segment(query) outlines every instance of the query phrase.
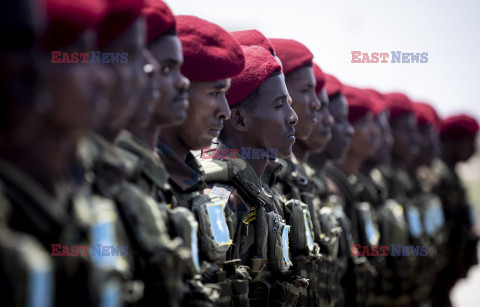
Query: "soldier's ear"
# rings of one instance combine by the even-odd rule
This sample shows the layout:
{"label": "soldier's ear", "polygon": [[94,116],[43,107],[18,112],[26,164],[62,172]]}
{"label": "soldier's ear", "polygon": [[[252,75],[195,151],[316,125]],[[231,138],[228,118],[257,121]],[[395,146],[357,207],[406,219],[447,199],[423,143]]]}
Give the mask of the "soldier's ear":
{"label": "soldier's ear", "polygon": [[245,120],[245,111],[241,109],[237,108],[233,108],[232,110],[231,108],[231,113],[230,122],[234,129],[241,132],[245,132],[247,130],[247,126]]}

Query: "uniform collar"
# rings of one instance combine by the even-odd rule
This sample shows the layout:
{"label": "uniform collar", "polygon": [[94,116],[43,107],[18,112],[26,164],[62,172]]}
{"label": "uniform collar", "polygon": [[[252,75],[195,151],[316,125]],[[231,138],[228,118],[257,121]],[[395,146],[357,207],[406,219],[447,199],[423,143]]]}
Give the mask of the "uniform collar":
{"label": "uniform collar", "polygon": [[165,144],[161,142],[158,142],[157,146],[161,153],[164,160],[166,169],[170,177],[170,181],[180,188],[184,192],[191,192],[201,190],[205,187],[204,178],[204,173],[202,168],[193,155],[189,152],[184,161],[169,147]]}

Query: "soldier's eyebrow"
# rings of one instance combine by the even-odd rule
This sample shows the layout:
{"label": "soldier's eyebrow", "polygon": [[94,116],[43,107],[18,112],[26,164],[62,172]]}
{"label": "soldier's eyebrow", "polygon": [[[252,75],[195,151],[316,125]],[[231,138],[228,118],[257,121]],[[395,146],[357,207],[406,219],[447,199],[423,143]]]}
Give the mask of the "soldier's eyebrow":
{"label": "soldier's eyebrow", "polygon": [[274,102],[280,100],[282,100],[287,98],[289,97],[285,94],[282,95],[273,100]]}
{"label": "soldier's eyebrow", "polygon": [[219,83],[214,85],[210,88],[214,89],[221,90],[226,88],[227,86],[227,84],[225,83]]}

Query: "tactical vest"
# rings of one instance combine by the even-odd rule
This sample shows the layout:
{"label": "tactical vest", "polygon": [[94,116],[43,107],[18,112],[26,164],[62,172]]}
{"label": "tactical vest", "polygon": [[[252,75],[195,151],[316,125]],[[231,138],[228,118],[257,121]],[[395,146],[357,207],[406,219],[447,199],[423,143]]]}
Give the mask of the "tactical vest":
{"label": "tactical vest", "polygon": [[[347,248],[346,244],[350,244],[354,243],[369,247],[378,246],[380,242],[380,233],[378,227],[376,215],[370,203],[358,201],[358,195],[363,186],[358,184],[358,180],[355,176],[348,177],[339,169],[332,164],[328,164],[326,170],[326,175],[339,189],[344,200],[343,206],[337,199],[336,214],[342,225],[343,230],[347,232],[347,236],[343,238],[344,244],[343,251],[351,254],[351,245]],[[354,302],[349,301],[352,297],[356,300],[357,304],[365,304],[368,297],[371,293],[375,284],[375,278],[378,276],[376,268],[381,271],[385,264],[384,258],[375,256],[367,258],[360,256],[350,256],[348,260],[347,272],[343,278],[344,289],[346,289],[345,297],[347,305]],[[348,280],[348,276],[354,276],[355,283]],[[351,240],[348,235],[351,230]],[[350,298],[348,293],[352,293]]]}
{"label": "tactical vest", "polygon": [[347,237],[340,221],[336,216],[336,211],[344,212],[335,195],[329,195],[329,193],[324,173],[317,171],[312,178],[312,180],[316,187],[323,206],[320,211],[320,215],[321,227],[325,234],[325,243],[321,247],[321,248],[325,246],[328,251],[330,251],[327,259],[332,259],[331,264],[328,264],[330,269],[333,273],[329,279],[328,283],[330,301],[332,301],[335,306],[342,306],[345,304],[345,300],[342,285],[342,279],[347,269],[348,255],[344,253],[342,257],[341,249],[342,243],[348,248]]}
{"label": "tactical vest", "polygon": [[[128,179],[140,187],[158,202],[170,233],[174,237],[180,237],[183,241],[182,246],[190,251],[191,255],[188,259],[184,259],[185,265],[184,277],[188,279],[188,290],[184,295],[184,299],[181,304],[199,305],[204,304],[213,304],[218,294],[216,289],[203,284],[197,280],[197,275],[201,274],[201,263],[198,238],[198,223],[193,213],[189,210],[195,198],[199,196],[201,191],[195,191],[187,193],[181,193],[175,190],[168,181],[169,176],[161,157],[163,153],[158,148],[154,151],[149,148],[145,143],[126,130],[123,130],[117,137],[115,143],[120,147],[132,153],[138,157],[141,171],[132,174]],[[169,208],[164,207],[167,202],[169,203]]]}
{"label": "tactical vest", "polygon": [[340,279],[341,284],[343,288],[343,296],[339,304],[349,306],[357,305],[361,306],[365,305],[367,299],[367,295],[369,291],[369,279],[371,278],[370,267],[365,257],[352,255],[353,237],[351,231],[351,225],[350,221],[345,213],[341,202],[335,194],[328,197],[328,204],[333,207],[333,211],[336,218],[342,229],[341,236],[339,241],[338,260],[338,266],[340,275],[335,277]]}
{"label": "tactical vest", "polygon": [[408,304],[410,298],[405,294],[408,290],[409,283],[405,282],[405,277],[400,277],[408,271],[410,261],[404,257],[391,257],[392,244],[408,245],[410,235],[408,225],[405,216],[403,206],[393,199],[388,197],[386,182],[377,168],[370,171],[370,177],[359,174],[358,178],[364,185],[367,191],[360,193],[360,199],[371,201],[375,206],[380,235],[380,245],[389,247],[388,255],[385,259],[384,266],[378,271],[378,277],[376,278],[372,293],[368,298],[368,304],[373,305],[400,305]]}
{"label": "tactical vest", "polygon": [[[250,165],[241,159],[226,159],[222,160],[202,160],[202,166],[205,171],[207,183],[213,184],[213,191],[220,188],[231,191],[235,188],[239,195],[252,206],[249,212],[241,216],[236,216],[237,212],[233,212],[227,208],[227,218],[230,224],[231,234],[238,246],[238,254],[244,263],[249,265],[253,279],[250,284],[249,295],[250,305],[257,306],[271,305],[276,306],[295,306],[300,290],[308,285],[307,281],[301,278],[295,279],[285,274],[291,264],[288,239],[292,229],[285,222],[282,217],[275,212],[275,203],[268,190],[259,181]],[[250,230],[253,226],[255,231]]]}
{"label": "tactical vest", "polygon": [[3,303],[7,306],[33,306],[43,304],[43,306],[53,306],[55,289],[54,264],[49,254],[34,237],[9,229],[7,221],[11,209],[10,204],[7,199],[2,193],[3,185],[0,180],[0,286],[3,290]]}
{"label": "tactical vest", "polygon": [[[389,192],[389,197],[394,199],[402,205],[405,218],[409,231],[409,237],[408,246],[413,246],[415,249],[426,246],[430,249],[423,219],[424,211],[423,201],[421,197],[422,193],[418,185],[411,176],[401,169],[396,169],[390,166],[381,166],[378,169],[387,184]],[[392,260],[397,266],[396,270],[399,281],[391,292],[402,298],[399,301],[405,301],[409,304],[424,304],[427,296],[424,290],[429,284],[428,278],[425,278],[426,270],[422,269],[429,260],[427,256],[415,255],[417,256],[402,256]]]}
{"label": "tactical vest", "polygon": [[[32,287],[22,294],[29,296],[21,299],[32,299],[31,291],[40,291],[47,290],[50,294],[38,293],[47,302],[53,302],[58,305],[86,306],[96,303],[99,298],[105,297],[105,291],[90,287],[91,280],[107,281],[95,271],[95,265],[90,257],[74,256],[68,257],[69,253],[74,246],[86,246],[89,242],[88,227],[78,219],[77,211],[78,207],[70,200],[71,193],[66,187],[60,186],[58,191],[65,191],[65,199],[54,198],[41,187],[36,181],[16,167],[4,161],[0,161],[0,177],[4,185],[4,196],[11,204],[11,213],[8,219],[8,226],[14,231],[11,238],[16,238],[18,246],[8,246],[8,240],[5,247],[18,257],[10,263],[18,265],[19,275],[13,278],[18,278],[21,283],[27,282]],[[32,259],[32,253],[39,252],[39,259]],[[61,257],[65,245],[68,249],[68,253]],[[35,296],[35,300],[28,302],[34,304],[39,302]],[[27,273],[31,273],[26,280],[22,279]],[[55,247],[61,249],[53,255]],[[120,303],[119,296],[113,302]],[[18,238],[13,236],[18,232]],[[41,268],[42,262],[46,268]],[[12,285],[18,282],[12,281]],[[22,249],[28,247],[27,251]],[[48,259],[44,259],[45,254]]]}
{"label": "tactical vest", "polygon": [[[277,160],[268,162],[273,165],[277,163],[281,167],[276,173],[264,174],[263,181],[272,185],[277,201],[283,203],[283,215],[290,220],[295,234],[300,234],[301,238],[293,237],[292,242],[305,242],[293,250],[294,259],[298,259],[295,268],[300,271],[300,275],[310,279],[310,285],[307,291],[303,291],[300,302],[303,305],[327,306],[342,300],[339,278],[333,277],[340,272],[336,260],[336,250],[338,250],[338,240],[340,236],[341,228],[330,223],[325,223],[326,230],[320,225],[330,219],[336,220],[332,213],[321,209],[323,205],[320,200],[319,195],[318,182],[309,179],[315,172],[307,166],[300,167],[291,161],[275,159]],[[306,168],[311,171],[307,176]],[[305,254],[310,257],[305,259]]]}
{"label": "tactical vest", "polygon": [[[0,284],[4,292],[3,303],[6,306],[54,306],[55,289],[56,283],[55,276],[54,263],[50,255],[38,242],[34,237],[4,228],[0,232],[0,270],[2,273],[0,276]],[[111,306],[121,306],[119,304]]]}
{"label": "tactical vest", "polygon": [[[454,282],[466,276],[471,266],[478,263],[478,238],[471,229],[473,225],[470,211],[471,205],[468,200],[465,188],[454,167],[451,166],[441,159],[433,160],[432,167],[440,179],[438,186],[433,190],[441,199],[444,213],[447,235],[446,248],[444,249],[447,263],[438,275],[435,284],[439,290],[434,294],[444,300],[445,295],[443,294],[449,290]],[[445,280],[450,281],[450,284],[446,284]]]}
{"label": "tactical vest", "polygon": [[[88,235],[90,247],[90,252],[88,256],[90,260],[89,272],[91,272],[89,278],[90,287],[93,291],[92,296],[95,305],[106,304],[113,306],[120,306],[126,303],[132,303],[137,302],[142,298],[144,285],[142,281],[134,280],[133,253],[129,248],[133,248],[127,238],[126,232],[114,202],[110,199],[91,194],[87,186],[83,186],[78,188],[72,199],[72,208],[78,222],[88,229]],[[110,251],[104,255],[103,249],[106,246],[111,247]]]}
{"label": "tactical vest", "polygon": [[135,301],[141,305],[147,305],[162,299],[172,306],[178,306],[182,298],[184,285],[183,280],[187,260],[190,255],[187,249],[181,246],[181,240],[170,240],[166,222],[165,215],[161,212],[158,204],[144,189],[132,182],[131,178],[142,172],[142,164],[138,156],[110,143],[98,136],[93,135],[84,150],[86,157],[91,156],[91,168],[95,175],[93,182],[94,194],[113,200],[118,214],[117,223],[121,223],[124,228],[130,251],[129,255],[133,256],[130,265],[133,269],[133,276],[123,286],[123,296],[129,304]]}

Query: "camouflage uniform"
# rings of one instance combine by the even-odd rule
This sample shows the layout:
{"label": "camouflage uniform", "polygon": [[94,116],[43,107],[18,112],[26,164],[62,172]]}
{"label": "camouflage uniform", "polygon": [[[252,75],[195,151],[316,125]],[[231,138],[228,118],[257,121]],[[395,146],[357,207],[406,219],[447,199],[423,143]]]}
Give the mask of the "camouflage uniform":
{"label": "camouflage uniform", "polygon": [[[422,193],[418,184],[407,172],[402,169],[383,165],[379,170],[386,183],[389,193],[389,197],[399,202],[403,207],[404,214],[409,228],[409,240],[408,244],[412,246],[428,246],[428,238],[425,231],[422,219]],[[406,300],[403,305],[409,305],[413,303],[421,304],[426,300],[424,287],[428,279],[424,273],[420,271],[426,260],[428,262],[427,257],[412,256],[402,256],[400,262],[404,262],[398,272],[402,281],[400,286],[402,297],[402,303],[404,297]]]}
{"label": "camouflage uniform", "polygon": [[446,244],[446,266],[440,271],[436,277],[432,293],[432,306],[446,306],[451,305],[448,295],[455,284],[459,279],[465,277],[470,267],[478,263],[477,256],[477,248],[478,238],[472,232],[473,221],[469,215],[471,208],[468,202],[466,192],[464,187],[454,168],[449,167],[444,161],[439,159],[434,161],[433,168],[440,178],[440,183],[434,190],[442,201],[443,208],[448,237]]}
{"label": "camouflage uniform", "polygon": [[[193,217],[199,225],[199,249],[197,260],[197,270],[200,275],[199,279],[204,286],[206,292],[210,292],[209,296],[216,306],[248,306],[248,284],[249,276],[247,268],[243,266],[238,266],[237,260],[226,261],[226,252],[228,245],[213,247],[217,244],[207,238],[213,234],[208,231],[215,229],[204,223],[210,224],[212,217],[206,214],[204,205],[213,205],[222,200],[211,195],[205,195],[204,191],[206,187],[204,171],[201,163],[189,152],[184,162],[166,145],[159,142],[157,145],[162,154],[169,176],[169,184],[171,188],[168,195],[173,210],[185,209],[194,213]],[[228,237],[228,230],[225,229]],[[212,295],[212,291],[217,293]],[[175,228],[179,228],[178,224]]]}
{"label": "camouflage uniform", "polygon": [[[374,168],[366,175],[362,173],[355,174],[359,182],[360,191],[358,197],[360,201],[365,201],[371,203],[376,212],[378,224],[380,232],[380,245],[389,247],[391,252],[392,244],[409,245],[409,231],[403,208],[396,200],[389,198],[387,186],[386,182],[379,170]],[[375,280],[373,291],[368,300],[369,305],[378,306],[400,306],[407,305],[410,298],[404,292],[409,284],[405,284],[403,275],[405,271],[405,266],[409,262],[403,257],[393,257],[389,251],[389,256],[385,258],[385,263],[381,270],[377,270],[378,276]]]}
{"label": "camouflage uniform", "polygon": [[326,174],[331,195],[337,196],[330,198],[335,207],[335,213],[340,222],[345,233],[342,242],[341,254],[348,262],[347,271],[342,281],[344,288],[345,302],[347,306],[358,305],[366,305],[368,296],[371,291],[372,283],[369,281],[376,278],[377,273],[375,267],[380,269],[384,267],[383,257],[373,257],[368,259],[362,256],[353,255],[352,244],[358,244],[370,247],[379,245],[380,240],[380,236],[377,223],[376,216],[370,204],[366,202],[358,202],[358,196],[359,188],[356,184],[357,179],[354,175],[349,177],[334,165],[329,163],[326,168]]}
{"label": "camouflage uniform", "polygon": [[[9,201],[4,193],[4,186],[0,181],[0,286],[3,290],[3,303],[7,306],[20,306],[33,305],[34,302],[40,300],[46,306],[53,306],[55,291],[55,281],[54,260],[50,255],[48,249],[39,242],[34,236],[11,229],[8,224],[8,220],[12,209]],[[3,165],[4,161],[0,161],[0,165]]]}
{"label": "camouflage uniform", "polygon": [[253,306],[295,306],[301,289],[309,285],[307,280],[294,275],[288,270],[291,264],[288,244],[290,227],[286,223],[282,216],[277,213],[278,208],[270,191],[257,177],[249,163],[240,157],[219,160],[201,161],[206,173],[206,181],[212,188],[212,193],[219,189],[226,189],[227,193],[225,213],[230,234],[233,243],[227,254],[228,260],[240,259],[240,263],[249,267],[252,279],[249,286],[249,304]]}
{"label": "camouflage uniform", "polygon": [[92,175],[92,192],[95,197],[114,202],[115,207],[112,211],[117,217],[114,228],[120,230],[118,237],[128,243],[130,251],[128,262],[131,273],[124,287],[128,303],[138,302],[142,305],[148,305],[159,300],[167,300],[170,306],[178,306],[182,298],[183,278],[183,263],[189,256],[189,251],[181,247],[181,240],[171,240],[169,236],[165,218],[155,200],[129,179],[136,178],[141,174],[142,168],[141,160],[133,154],[109,142],[98,135],[92,133],[82,145],[81,151],[86,171]]}
{"label": "camouflage uniform", "polygon": [[[12,230],[11,237],[2,237],[2,260],[6,274],[13,288],[15,300],[26,300],[30,303],[43,299],[47,305],[51,302],[58,306],[72,305],[77,306],[96,305],[104,302],[116,307],[121,304],[120,266],[126,263],[119,261],[114,264],[108,260],[117,260],[119,257],[112,257],[92,256],[92,249],[88,256],[79,255],[78,248],[74,257],[54,257],[54,244],[68,245],[68,251],[74,253],[73,246],[86,246],[101,242],[95,240],[96,221],[102,218],[95,209],[93,201],[80,190],[74,193],[68,186],[59,184],[56,188],[62,196],[55,198],[26,173],[5,161],[0,161],[0,177],[4,187],[4,196],[11,208],[8,218],[8,227]],[[108,245],[121,245],[111,241],[102,241]],[[28,284],[28,290],[22,288]],[[57,252],[62,253],[62,246]],[[16,266],[16,271],[9,270]],[[31,291],[39,291],[33,295]]]}
{"label": "camouflage uniform", "polygon": [[416,176],[416,181],[419,188],[420,192],[416,199],[417,204],[420,209],[423,226],[428,244],[428,256],[422,257],[422,261],[420,269],[421,279],[425,281],[419,285],[419,295],[422,301],[431,304],[431,294],[433,290],[435,278],[439,271],[445,267],[446,263],[446,253],[445,255],[447,236],[447,229],[445,223],[445,218],[443,210],[442,201],[438,195],[432,191],[438,183],[438,178],[432,169],[426,166],[422,166],[417,169]]}
{"label": "camouflage uniform", "polygon": [[[310,279],[309,286],[300,298],[300,304],[314,306],[331,306],[344,300],[338,278],[341,274],[341,270],[336,259],[338,251],[338,239],[341,234],[341,230],[334,216],[332,211],[328,214],[328,209],[320,202],[318,186],[312,178],[315,172],[305,164],[298,164],[294,158],[290,160],[270,160],[268,169],[272,170],[264,173],[262,180],[271,187],[278,202],[285,208],[289,200],[295,199],[307,204],[312,221],[314,240],[319,246],[320,252],[310,252],[310,262],[304,264],[302,268],[298,267],[300,276]],[[290,211],[281,209],[282,215],[286,220],[290,219]]]}
{"label": "camouflage uniform", "polygon": [[134,155],[138,160],[138,171],[128,178],[129,180],[133,182],[141,188],[158,202],[166,202],[166,197],[165,192],[170,189],[168,182],[168,174],[159,152],[153,150],[146,144],[130,132],[127,130],[122,130],[116,138],[115,141],[115,145]]}

